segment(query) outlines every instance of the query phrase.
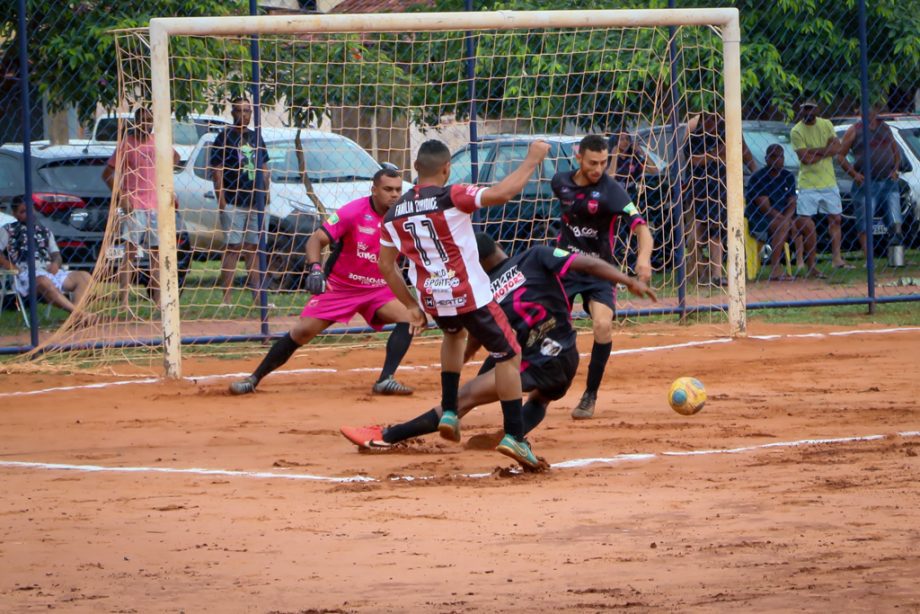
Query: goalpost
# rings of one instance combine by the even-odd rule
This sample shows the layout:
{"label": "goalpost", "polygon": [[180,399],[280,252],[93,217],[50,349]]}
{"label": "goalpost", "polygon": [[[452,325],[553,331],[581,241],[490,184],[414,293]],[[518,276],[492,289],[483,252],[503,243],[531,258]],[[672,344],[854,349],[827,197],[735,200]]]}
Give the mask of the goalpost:
{"label": "goalpost", "polygon": [[[423,139],[437,137],[462,152],[473,173],[495,173],[523,157],[522,150],[503,146],[539,133],[558,144],[551,162],[567,169],[575,144],[584,133],[627,134],[660,170],[638,177],[633,198],[652,225],[657,241],[654,284],[664,298],[658,307],[620,296],[617,305],[626,318],[673,313],[709,319],[733,337],[745,334],[745,299],[739,21],[737,8],[715,9],[488,12],[171,18],[151,19],[149,30],[116,32],[122,110],[152,108],[156,167],[160,284],[159,313],[153,308],[148,291],[132,276],[130,314],[126,319],[112,305],[120,262],[101,255],[89,296],[41,352],[78,348],[91,352],[88,362],[108,364],[127,357],[122,348],[161,346],[166,377],[180,378],[182,346],[220,340],[264,340],[289,328],[306,296],[296,282],[303,266],[296,260],[311,229],[289,224],[275,210],[283,204],[289,221],[308,209],[317,219],[330,215],[346,200],[368,194],[353,166],[362,155],[349,137],[382,161],[392,161],[412,181],[411,158]],[[201,199],[201,208],[215,208],[209,182],[207,138],[182,173],[174,170],[175,123],[205,112],[218,119],[229,115],[229,100],[243,93],[262,99],[260,123],[271,159],[272,189],[263,191],[265,221],[259,240],[259,271],[219,289],[224,243],[206,244],[201,237],[226,235],[186,200]],[[725,124],[710,136],[724,147],[724,177],[704,177],[713,185],[720,184],[727,215],[699,227],[687,184],[693,180],[687,154],[687,126],[707,113]],[[535,192],[479,221],[513,250],[553,239],[559,213],[546,194],[553,167],[540,170]],[[705,252],[722,239],[727,243],[726,286],[710,284]],[[109,253],[120,242],[118,205],[127,195],[116,189],[102,253]],[[271,296],[247,293],[246,283],[267,285],[265,263],[277,273]],[[198,262],[184,263],[176,238],[191,236]],[[632,267],[630,237],[619,238],[621,267]],[[249,55],[250,37],[258,37],[262,58],[254,68]],[[287,303],[272,312],[269,302]],[[197,193],[185,188],[191,177]],[[466,74],[472,58],[476,74]]]}

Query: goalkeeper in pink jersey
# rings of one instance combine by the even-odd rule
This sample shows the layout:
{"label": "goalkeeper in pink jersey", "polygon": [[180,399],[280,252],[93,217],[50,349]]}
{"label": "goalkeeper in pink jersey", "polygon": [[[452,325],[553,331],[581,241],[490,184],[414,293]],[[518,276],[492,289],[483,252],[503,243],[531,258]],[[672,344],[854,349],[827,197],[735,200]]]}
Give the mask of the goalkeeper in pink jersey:
{"label": "goalkeeper in pink jersey", "polygon": [[[334,323],[349,321],[359,313],[371,327],[378,331],[387,323],[396,323],[387,343],[385,362],[379,378],[372,388],[372,393],[387,395],[411,395],[413,390],[394,379],[394,374],[412,341],[407,308],[393,295],[379,269],[380,229],[384,216],[402,195],[402,182],[400,174],[392,169],[382,169],[374,175],[371,195],[348,203],[331,216],[311,237],[306,246],[310,271],[306,283],[307,289],[313,295],[301,313],[300,319],[290,332],[275,343],[251,376],[230,384],[230,393],[237,395],[252,393],[264,377],[284,364],[299,347],[306,344]],[[322,249],[331,244],[333,248],[324,268],[319,262]]]}

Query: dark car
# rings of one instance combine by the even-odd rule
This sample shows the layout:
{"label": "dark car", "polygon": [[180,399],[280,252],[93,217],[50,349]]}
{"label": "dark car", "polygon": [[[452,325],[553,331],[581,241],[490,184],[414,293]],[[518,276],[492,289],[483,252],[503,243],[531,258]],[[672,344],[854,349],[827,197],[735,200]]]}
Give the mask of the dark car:
{"label": "dark car", "polygon": [[[575,147],[582,137],[567,136],[499,134],[484,137],[476,146],[478,158],[476,184],[492,185],[500,181],[522,162],[532,141],[542,139],[550,143],[550,151],[541,166],[519,196],[502,206],[485,208],[478,212],[475,221],[487,233],[499,242],[509,255],[557,236],[560,213],[559,205],[551,192],[550,181],[555,173],[571,170],[574,166]],[[452,155],[450,183],[472,183],[474,179],[471,146],[467,144]]]}
{"label": "dark car", "polygon": [[[93,270],[99,258],[109,217],[111,192],[102,178],[103,169],[114,150],[112,146],[51,145],[32,147],[32,186],[36,220],[52,232],[60,249],[63,262],[71,269]],[[0,146],[0,207],[7,211],[12,197],[23,194],[25,190],[23,178],[23,147],[18,144]],[[181,220],[177,220],[177,244],[179,251],[178,265],[181,284],[188,269],[191,257],[189,237],[181,228]],[[105,258],[119,259],[121,238],[117,237]],[[146,270],[144,254],[138,254],[140,271]]]}

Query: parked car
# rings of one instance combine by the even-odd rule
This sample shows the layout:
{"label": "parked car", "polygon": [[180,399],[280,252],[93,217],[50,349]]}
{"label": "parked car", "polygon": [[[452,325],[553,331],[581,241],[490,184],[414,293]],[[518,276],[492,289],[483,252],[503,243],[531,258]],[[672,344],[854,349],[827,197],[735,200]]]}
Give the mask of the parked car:
{"label": "parked car", "polygon": [[[351,139],[336,134],[310,129],[300,131],[306,175],[312,187],[314,200],[308,192],[298,162],[296,141],[298,129],[266,127],[262,129],[262,136],[268,150],[271,175],[269,198],[266,207],[266,243],[269,256],[268,269],[272,274],[272,287],[276,289],[295,289],[301,287],[306,267],[305,243],[319,225],[323,211],[330,214],[351,200],[369,195],[373,176],[382,166]],[[194,250],[204,257],[219,254],[225,248],[225,235],[221,228],[217,201],[208,167],[213,142],[217,134],[209,133],[201,137],[187,162],[173,177],[180,210]],[[404,183],[405,191],[413,187],[408,183]]]}
{"label": "parked car", "polygon": [[[58,145],[32,149],[32,174],[33,196],[37,221],[46,226],[54,235],[61,251],[63,261],[71,268],[92,270],[98,258],[108,217],[111,193],[102,179],[102,171],[114,148],[107,146],[91,146],[87,151],[85,147],[72,145]],[[0,199],[7,209],[12,196],[24,194],[23,171],[23,148],[21,144],[8,144],[0,148]]]}
{"label": "parked car", "polygon": [[[576,136],[498,134],[486,136],[477,145],[478,172],[476,183],[489,186],[500,181],[524,160],[530,143],[539,138],[550,143],[550,151],[538,171],[525,187],[521,195],[502,206],[486,208],[477,213],[475,221],[510,254],[556,237],[559,229],[560,207],[551,190],[550,181],[555,173],[571,170],[574,166],[575,149],[582,137]],[[450,183],[469,183],[473,181],[472,153],[470,144],[452,154]]]}
{"label": "parked car", "polygon": [[[32,174],[33,196],[37,221],[47,227],[54,235],[61,252],[63,262],[71,269],[93,270],[99,258],[105,232],[108,224],[111,192],[102,179],[102,171],[114,150],[113,146],[95,145],[89,147],[72,145],[38,147],[32,151]],[[23,172],[23,148],[21,144],[8,144],[0,147],[0,207],[7,211],[13,197],[24,193]],[[177,237],[179,255],[180,287],[190,262],[189,238],[179,219]],[[119,260],[123,254],[119,235],[105,257]],[[148,271],[143,250],[139,250],[137,257],[139,271]]]}
{"label": "parked car", "polygon": [[[216,131],[225,126],[231,124],[229,120],[217,115],[199,114],[191,114],[186,119],[178,120],[173,115],[172,122],[173,145],[180,158],[180,163],[187,161],[199,140],[205,134]],[[98,117],[95,123],[92,136],[88,143],[92,145],[99,144],[116,145],[118,138],[118,123],[133,120],[133,113],[116,113]]]}

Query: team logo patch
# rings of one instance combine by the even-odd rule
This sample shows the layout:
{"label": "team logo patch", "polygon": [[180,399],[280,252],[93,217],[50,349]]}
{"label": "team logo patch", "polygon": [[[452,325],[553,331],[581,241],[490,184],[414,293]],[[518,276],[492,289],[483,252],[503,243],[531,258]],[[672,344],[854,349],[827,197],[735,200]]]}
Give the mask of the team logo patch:
{"label": "team logo patch", "polygon": [[563,249],[559,248],[554,248],[553,252],[553,256],[557,257],[558,258],[564,258],[569,256],[570,254],[569,252]]}
{"label": "team logo patch", "polygon": [[432,309],[436,306],[435,305],[434,299],[430,296],[426,296],[422,298],[425,306]]}
{"label": "team logo patch", "polygon": [[339,222],[339,218],[337,214],[338,213],[334,213],[328,218],[327,222],[328,224],[333,225],[337,224]]}
{"label": "team logo patch", "polygon": [[594,199],[599,199],[600,197],[600,192],[596,191],[593,191],[591,194],[591,198]]}
{"label": "team logo patch", "polygon": [[639,213],[637,208],[634,203],[630,202],[624,209],[624,212],[629,215],[638,215]]}
{"label": "team logo patch", "polygon": [[466,194],[470,196],[474,196],[479,192],[480,188],[480,187],[474,184],[471,184],[466,186]]}
{"label": "team logo patch", "polygon": [[599,201],[592,199],[587,202],[587,207],[590,214],[596,214],[598,210],[599,206]]}

